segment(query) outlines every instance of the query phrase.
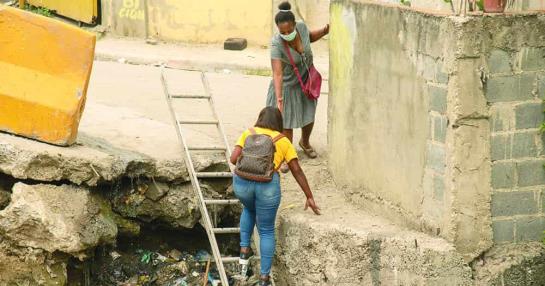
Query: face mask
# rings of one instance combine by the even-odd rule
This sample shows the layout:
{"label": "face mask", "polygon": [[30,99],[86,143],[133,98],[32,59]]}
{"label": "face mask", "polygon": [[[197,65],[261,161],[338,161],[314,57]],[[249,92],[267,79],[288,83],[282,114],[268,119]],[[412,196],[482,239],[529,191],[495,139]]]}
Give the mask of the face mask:
{"label": "face mask", "polygon": [[280,35],[284,40],[290,42],[294,40],[297,34],[297,32],[294,28],[294,31],[291,33],[287,35],[281,34]]}

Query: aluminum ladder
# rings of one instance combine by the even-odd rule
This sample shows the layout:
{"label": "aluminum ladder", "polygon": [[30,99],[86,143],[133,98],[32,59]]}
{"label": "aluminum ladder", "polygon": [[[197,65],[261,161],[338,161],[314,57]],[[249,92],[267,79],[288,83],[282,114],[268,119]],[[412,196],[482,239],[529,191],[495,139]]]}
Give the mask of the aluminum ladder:
{"label": "aluminum ladder", "polygon": [[[216,224],[216,219],[212,220],[207,206],[222,205],[231,205],[240,204],[239,200],[235,199],[208,199],[204,197],[199,179],[222,178],[232,178],[233,168],[230,162],[231,150],[221,122],[218,117],[214,102],[205,73],[201,71],[201,79],[204,90],[204,94],[172,94],[169,92],[167,80],[165,76],[164,67],[161,67],[161,80],[163,89],[172,119],[176,127],[177,136],[183,150],[185,162],[197,201],[201,216],[201,222],[205,228],[222,285],[229,286],[228,278],[225,270],[224,263],[237,263],[240,257],[225,257],[221,255],[216,238],[216,234],[227,234],[240,233],[240,227],[217,228]],[[223,142],[224,146],[188,146],[182,127],[185,125],[214,125],[219,133]],[[192,151],[220,151],[224,153],[227,165],[229,166],[230,172],[196,172],[191,155]],[[178,99],[186,99],[207,100],[212,113],[213,119],[209,120],[193,120],[181,119],[175,109],[172,103]],[[254,228],[253,240],[255,245],[255,255],[252,259],[258,259],[259,252],[258,235]]]}

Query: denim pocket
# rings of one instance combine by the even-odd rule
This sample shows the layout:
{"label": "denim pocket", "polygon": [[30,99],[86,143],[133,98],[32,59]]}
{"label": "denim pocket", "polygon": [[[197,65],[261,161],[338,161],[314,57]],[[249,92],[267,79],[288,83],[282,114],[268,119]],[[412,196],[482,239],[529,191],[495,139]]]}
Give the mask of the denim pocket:
{"label": "denim pocket", "polygon": [[269,201],[274,204],[279,203],[280,201],[281,194],[280,187],[280,181],[278,175],[275,175],[275,176],[271,182],[265,184],[261,184],[259,185],[258,196]]}

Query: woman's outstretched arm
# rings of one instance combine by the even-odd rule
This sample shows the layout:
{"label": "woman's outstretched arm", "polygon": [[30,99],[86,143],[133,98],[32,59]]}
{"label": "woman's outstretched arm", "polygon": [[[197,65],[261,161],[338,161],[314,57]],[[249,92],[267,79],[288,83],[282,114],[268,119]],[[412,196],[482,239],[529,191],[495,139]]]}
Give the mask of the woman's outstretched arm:
{"label": "woman's outstretched arm", "polygon": [[320,29],[316,30],[310,32],[310,39],[311,43],[316,41],[320,39],[329,33],[329,24],[326,25],[326,26]]}
{"label": "woman's outstretched arm", "polygon": [[304,173],[298,162],[298,159],[292,159],[288,164],[291,171],[297,182],[306,196],[305,211],[309,206],[315,214],[320,215],[320,209],[314,201],[313,195],[310,189],[308,182]]}
{"label": "woman's outstretched arm", "polygon": [[282,113],[283,111],[283,103],[282,84],[283,78],[282,61],[279,59],[272,59],[271,61],[273,76],[273,81],[276,98],[277,102],[277,106]]}
{"label": "woman's outstretched arm", "polygon": [[236,163],[242,151],[242,149],[241,147],[237,145],[234,149],[232,153],[230,158],[230,162],[234,165],[236,165]]}

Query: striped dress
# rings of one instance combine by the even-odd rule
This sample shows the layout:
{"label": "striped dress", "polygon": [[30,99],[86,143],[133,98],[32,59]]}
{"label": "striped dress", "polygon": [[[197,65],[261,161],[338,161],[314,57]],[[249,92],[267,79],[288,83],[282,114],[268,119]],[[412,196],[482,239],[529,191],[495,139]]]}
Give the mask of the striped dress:
{"label": "striped dress", "polygon": [[[317,101],[309,99],[304,95],[293,68],[290,63],[282,38],[278,34],[272,37],[271,48],[271,59],[281,59],[283,66],[283,82],[282,86],[283,102],[284,109],[283,114],[283,120],[284,128],[289,129],[300,128],[314,122],[316,111]],[[295,50],[289,47],[292,56],[304,81],[305,81],[308,75],[307,67],[313,64],[313,56],[310,43],[310,34],[306,25],[302,22],[296,22],[296,28],[301,37],[304,48],[304,53],[300,54]],[[274,86],[274,80],[271,80],[268,92],[266,105],[276,107],[277,103]],[[304,59],[307,65],[304,64]]]}

